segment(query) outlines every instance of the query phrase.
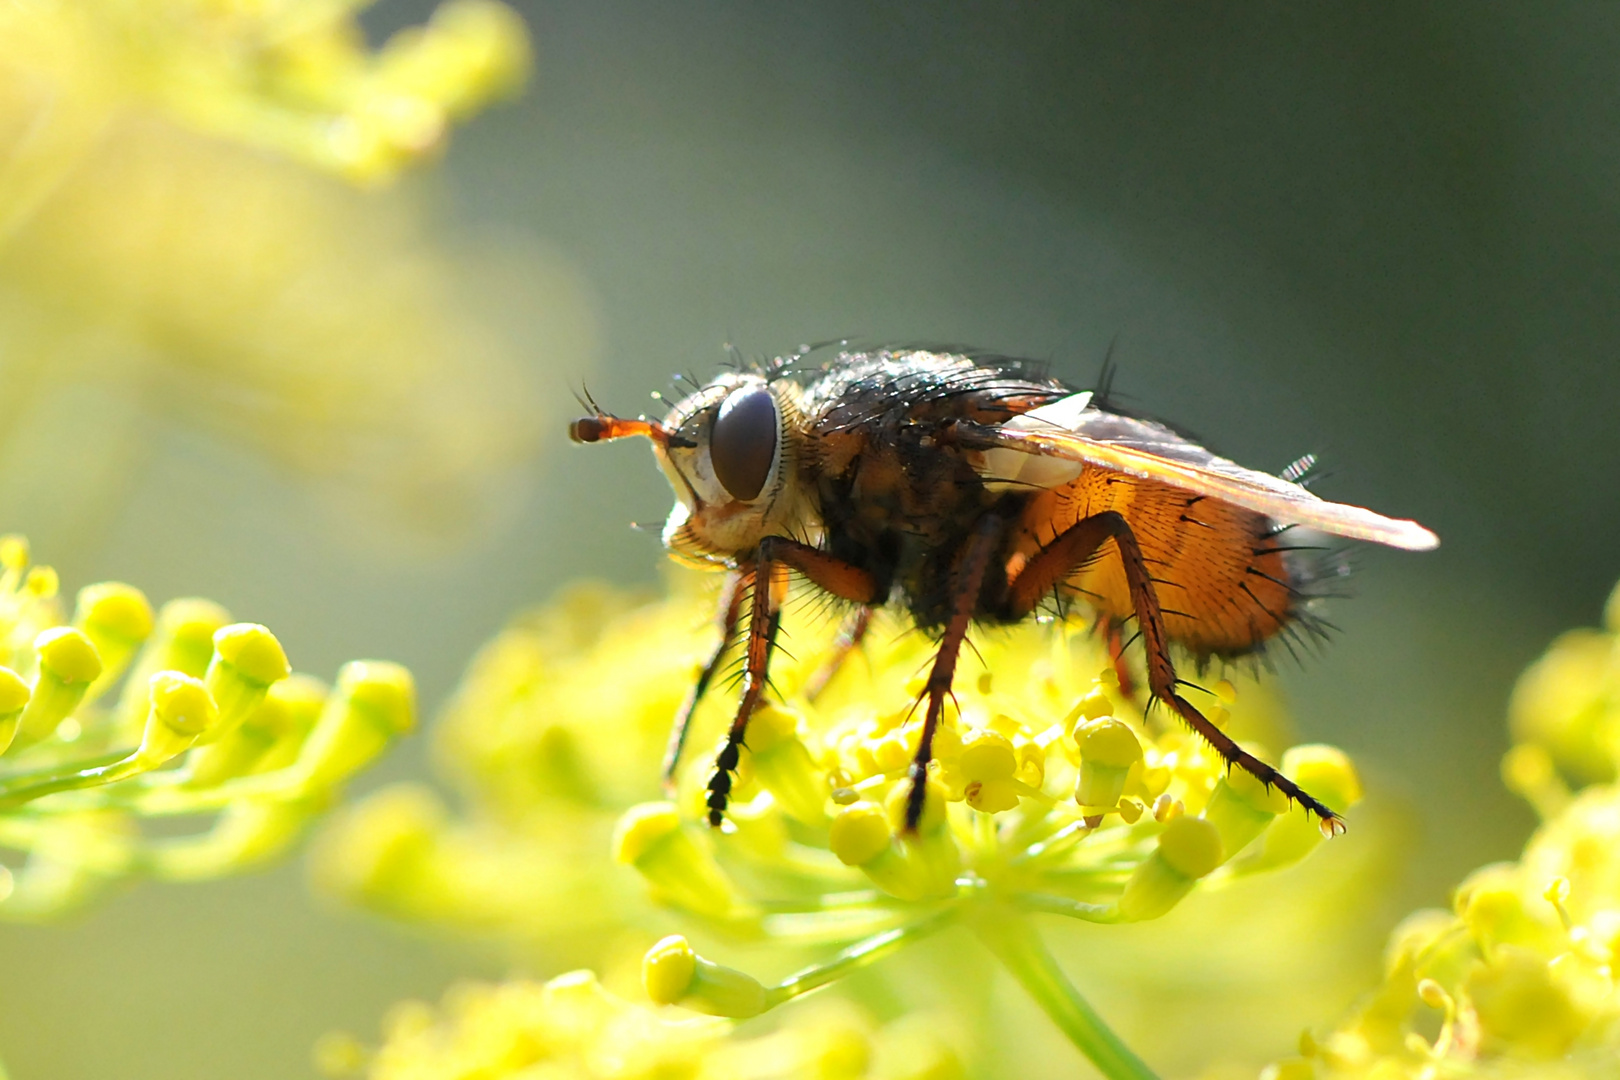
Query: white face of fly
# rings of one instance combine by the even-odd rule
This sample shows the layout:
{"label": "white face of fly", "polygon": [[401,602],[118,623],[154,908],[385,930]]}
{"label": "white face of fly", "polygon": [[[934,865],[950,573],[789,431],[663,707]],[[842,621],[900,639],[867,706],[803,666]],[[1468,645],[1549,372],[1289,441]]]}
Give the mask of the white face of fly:
{"label": "white face of fly", "polygon": [[663,530],[663,540],[673,553],[703,560],[727,559],[752,551],[763,537],[774,534],[796,536],[805,533],[806,504],[795,463],[801,440],[797,429],[800,389],[786,379],[771,384],[756,374],[727,373],[675,405],[662,424],[669,438],[654,444],[655,453],[678,499]]}

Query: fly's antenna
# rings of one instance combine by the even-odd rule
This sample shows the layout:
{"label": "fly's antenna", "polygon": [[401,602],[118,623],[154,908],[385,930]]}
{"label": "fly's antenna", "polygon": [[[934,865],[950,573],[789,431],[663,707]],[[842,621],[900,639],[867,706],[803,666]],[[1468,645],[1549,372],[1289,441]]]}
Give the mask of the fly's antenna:
{"label": "fly's antenna", "polygon": [[590,411],[590,415],[574,421],[569,425],[569,437],[574,442],[587,444],[634,436],[644,436],[663,446],[672,444],[672,433],[661,424],[642,418],[627,420],[609,414],[597,404],[583,383],[575,397],[582,407]]}

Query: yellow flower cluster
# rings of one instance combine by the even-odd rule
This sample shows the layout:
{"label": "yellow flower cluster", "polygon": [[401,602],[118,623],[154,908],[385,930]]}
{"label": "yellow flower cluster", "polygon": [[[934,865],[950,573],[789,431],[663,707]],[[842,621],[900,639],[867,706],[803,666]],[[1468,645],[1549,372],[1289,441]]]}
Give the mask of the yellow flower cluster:
{"label": "yellow flower cluster", "polygon": [[441,146],[450,123],[521,87],[530,65],[526,33],[516,13],[493,0],[449,0],[426,26],[401,31],[375,52],[367,46],[354,4],[332,4],[314,0],[178,0],[105,3],[59,0],[49,3],[9,4],[0,9],[0,38],[7,44],[0,65],[0,112],[25,112],[31,107],[58,111],[44,127],[42,141],[23,139],[6,179],[44,194],[64,160],[88,145],[119,110],[145,106],[197,130],[273,150],[360,181],[381,180]]}
{"label": "yellow flower cluster", "polygon": [[[0,846],[28,856],[16,871],[0,865],[0,919],[39,919],[80,904],[119,878],[143,875],[182,880],[219,876],[253,865],[285,849],[343,785],[414,722],[414,693],[409,673],[392,663],[357,662],[346,665],[333,688],[291,672],[279,642],[264,626],[232,622],[224,610],[207,600],[175,599],[155,613],[141,591],[117,582],[81,588],[70,618],[64,617],[55,572],[29,563],[27,545],[20,537],[0,537]],[[177,815],[204,816],[207,828],[187,834],[144,835],[142,821]]]}
{"label": "yellow flower cluster", "polygon": [[[1140,922],[1165,915],[1191,892],[1297,862],[1324,839],[1309,815],[1222,762],[1167,714],[1142,715],[1089,635],[1078,629],[1030,624],[975,637],[983,668],[963,675],[939,737],[924,819],[916,836],[896,827],[920,724],[914,709],[931,644],[880,619],[861,649],[822,682],[836,628],[812,610],[791,610],[772,675],[773,697],[752,719],[725,832],[703,825],[705,787],[715,754],[692,750],[673,801],[648,803],[669,722],[713,640],[702,595],[685,588],[668,600],[640,604],[606,589],[584,587],[508,629],[481,653],[436,735],[469,812],[458,818],[424,787],[389,788],[345,811],[318,850],[316,873],[329,889],[393,915],[531,943],[537,955],[613,963],[609,941],[661,924],[648,899],[725,948],[769,947],[792,957],[833,956],[771,985],[698,954],[684,935],[665,938],[644,957],[644,985],[652,1000],[733,1018],[749,1017],[828,984],[953,924],[971,928],[1070,1036],[1112,1076],[1147,1074],[1069,985],[1031,927],[1030,914],[1051,913],[1091,923]],[[1269,753],[1279,720],[1264,692],[1219,681],[1204,702],[1212,717],[1243,742]],[[1305,745],[1282,755],[1284,772],[1341,811],[1360,797],[1355,772],[1339,751]],[[692,748],[703,746],[729,723],[732,696],[719,690],[697,710]],[[645,896],[629,892],[601,855],[610,834],[615,859],[642,877]]]}
{"label": "yellow flower cluster", "polygon": [[466,984],[452,988],[438,1009],[421,1002],[402,1002],[385,1022],[382,1044],[373,1051],[346,1034],[329,1035],[316,1048],[317,1063],[328,1076],[364,1074],[374,1080],[491,1080],[502,1077],[544,1077],[548,1080],[767,1080],[799,1076],[819,1080],[958,1080],[964,1075],[956,1053],[922,1025],[901,1021],[880,1028],[852,1008],[829,1007],[799,1016],[772,1033],[752,1038],[732,1037],[730,1022],[708,1018],[682,1018],[622,1000],[604,989],[590,972],[578,971],[543,982],[513,981],[497,985]]}
{"label": "yellow flower cluster", "polygon": [[1301,1057],[1275,1065],[1267,1073],[1274,1080],[1304,1080],[1309,1077],[1378,1080],[1430,1080],[1437,1077],[1611,1077],[1620,1061],[1620,782],[1620,593],[1618,588],[1607,605],[1605,630],[1578,630],[1562,636],[1519,679],[1509,710],[1516,743],[1504,760],[1504,777],[1545,819],[1516,862],[1483,866],[1455,890],[1452,909],[1413,913],[1395,930],[1387,950],[1385,983],[1328,1036],[1305,1038]]}
{"label": "yellow flower cluster", "polygon": [[453,121],[518,88],[529,67],[527,33],[514,11],[491,0],[448,0],[425,25],[402,30],[377,49],[366,45],[358,4],[312,0],[127,0],[0,3],[0,353],[0,501],[18,517],[56,522],[64,535],[83,534],[117,511],[154,440],[152,414],[275,457],[279,463],[345,485],[333,509],[351,517],[380,508],[457,538],[504,505],[501,470],[532,455],[549,395],[539,389],[532,358],[543,355],[552,371],[584,368],[593,329],[584,290],[571,270],[512,243],[447,251],[433,241],[415,191],[359,191],[336,177],[375,181],[434,155]]}

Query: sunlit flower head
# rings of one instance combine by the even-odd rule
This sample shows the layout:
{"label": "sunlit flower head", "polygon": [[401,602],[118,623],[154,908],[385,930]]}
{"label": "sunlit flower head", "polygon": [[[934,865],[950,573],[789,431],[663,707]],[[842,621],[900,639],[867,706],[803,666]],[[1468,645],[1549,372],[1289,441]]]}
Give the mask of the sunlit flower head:
{"label": "sunlit flower head", "polygon": [[[173,600],[155,612],[139,589],[118,582],[81,588],[69,617],[58,600],[56,575],[46,567],[30,566],[27,545],[19,536],[0,537],[0,847],[27,857],[19,864],[0,863],[0,919],[39,919],[77,906],[119,879],[146,876],[178,880],[218,877],[257,865],[285,850],[349,780],[414,723],[414,689],[405,669],[381,661],[345,665],[334,688],[292,672],[280,644],[264,626],[235,622],[217,605],[198,599]],[[179,815],[200,823],[188,831],[146,825]]]}
{"label": "sunlit flower head", "polygon": [[[647,604],[602,588],[576,587],[558,605],[518,621],[482,651],[440,725],[437,742],[468,812],[460,816],[420,787],[386,789],[343,814],[319,851],[318,875],[328,888],[393,915],[533,943],[534,955],[591,960],[587,951],[669,924],[650,904],[677,914],[683,934],[663,939],[643,960],[644,989],[654,1001],[733,1018],[753,1016],[850,974],[952,925],[973,929],[1048,1009],[1072,1018],[1078,1006],[1026,917],[1047,912],[1094,924],[1138,923],[1163,916],[1191,894],[1296,862],[1324,840],[1307,813],[1224,763],[1168,715],[1143,711],[1120,687],[1105,653],[1082,627],[1032,624],[980,635],[939,737],[922,826],[914,836],[900,828],[907,767],[921,726],[915,707],[930,642],[884,621],[826,682],[819,678],[834,648],[835,624],[823,613],[800,606],[790,611],[768,701],[752,719],[725,830],[706,825],[705,788],[734,698],[721,688],[699,708],[674,799],[650,802],[670,721],[713,639],[702,596],[684,583],[672,599]],[[1271,698],[1251,681],[1210,678],[1204,706],[1218,723],[1261,753],[1274,754],[1281,723]],[[1340,811],[1360,797],[1355,770],[1338,750],[1302,745],[1280,754],[1283,770]],[[777,982],[707,958],[693,939],[729,958],[766,947],[788,957],[834,956]],[[642,890],[626,890],[623,872],[603,859],[609,844],[617,862],[642,878]]]}
{"label": "sunlit flower head", "polygon": [[1400,1080],[1430,1080],[1437,1077],[1609,1077],[1620,1059],[1620,788],[1620,739],[1616,739],[1620,680],[1620,603],[1610,600],[1607,629],[1565,633],[1519,678],[1510,709],[1516,743],[1504,760],[1504,776],[1545,818],[1517,861],[1483,866],[1456,887],[1451,910],[1418,911],[1397,927],[1387,948],[1385,982],[1341,1024],[1325,1036],[1306,1036],[1301,1057],[1271,1067],[1272,1080],[1311,1076]]}

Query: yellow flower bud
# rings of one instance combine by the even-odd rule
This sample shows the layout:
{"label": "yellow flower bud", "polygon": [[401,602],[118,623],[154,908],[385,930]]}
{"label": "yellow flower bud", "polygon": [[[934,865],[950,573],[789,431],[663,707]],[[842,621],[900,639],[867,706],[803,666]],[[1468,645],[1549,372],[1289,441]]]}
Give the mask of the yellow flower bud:
{"label": "yellow flower bud", "polygon": [[829,848],[844,865],[863,866],[891,848],[892,836],[886,811],[875,803],[860,800],[844,808],[832,821],[829,834]]}
{"label": "yellow flower bud", "polygon": [[284,767],[296,759],[300,746],[315,724],[327,696],[327,688],[317,680],[307,676],[294,675],[271,686],[258,706],[250,712],[235,731],[195,748],[187,763],[193,787],[213,786],[233,777]]}
{"label": "yellow flower bud", "polygon": [[317,790],[335,786],[371,762],[395,736],[411,730],[415,721],[415,687],[409,672],[399,665],[376,661],[353,661],[340,670],[337,684],[299,755],[299,765],[306,770],[309,784]]}
{"label": "yellow flower bud", "polygon": [[1126,920],[1137,921],[1156,918],[1166,913],[1191,891],[1198,881],[1218,866],[1223,859],[1220,835],[1214,825],[1200,818],[1181,816],[1173,819],[1164,829],[1154,854],[1138,866],[1127,883],[1119,902],[1120,913]]}
{"label": "yellow flower bud", "polygon": [[102,666],[93,644],[81,631],[67,627],[55,627],[40,634],[34,642],[40,670],[30,700],[20,716],[14,742],[20,749],[50,737],[61,722],[77,708],[89,686],[101,674]]}
{"label": "yellow flower bud", "polygon": [[279,642],[268,629],[258,624],[238,623],[221,628],[213,635],[214,653],[204,680],[220,709],[221,723],[203,742],[210,743],[232,732],[263,699],[269,687],[290,675],[290,666]]}
{"label": "yellow flower bud", "polygon": [[0,755],[9,747],[17,732],[22,715],[32,695],[30,687],[18,674],[8,668],[0,667]]}
{"label": "yellow flower bud", "polygon": [[36,639],[34,645],[42,671],[47,671],[65,685],[88,684],[101,674],[103,666],[95,647],[83,632],[69,627],[55,627],[42,632]]}
{"label": "yellow flower bud", "polygon": [[645,955],[642,962],[642,979],[644,988],[650,1000],[659,1005],[669,1005],[679,1003],[690,989],[696,974],[697,956],[683,935],[669,935],[657,942]]}
{"label": "yellow flower bud", "polygon": [[1235,768],[1230,770],[1217,782],[1201,816],[1215,825],[1221,837],[1223,849],[1230,856],[1242,850],[1265,830],[1277,817],[1289,810],[1289,800],[1274,785],[1268,787],[1246,770]]}
{"label": "yellow flower bud", "polygon": [[1005,736],[992,730],[978,729],[969,733],[963,741],[958,763],[958,767],[970,782],[978,782],[1005,780],[1012,778],[1018,765],[1012,742]]}
{"label": "yellow flower bud", "polygon": [[18,534],[6,534],[0,537],[0,567],[11,574],[19,574],[27,567],[29,559],[29,546],[26,537]]}
{"label": "yellow flower bud", "polygon": [[114,582],[89,585],[79,591],[73,624],[85,633],[95,647],[104,667],[89,696],[96,696],[121,674],[136,651],[152,632],[154,624],[153,610],[143,593],[131,586]]}
{"label": "yellow flower bud", "polygon": [[1132,766],[1144,761],[1139,741],[1128,725],[1110,716],[1086,721],[1075,728],[1074,737],[1079,749],[1081,764],[1075,795],[1077,803],[1087,812],[1104,812],[1117,806],[1124,792]]}
{"label": "yellow flower bud", "polygon": [[158,672],[149,680],[150,713],[143,737],[135,756],[136,763],[143,769],[155,768],[188,749],[201,735],[218,722],[218,711],[203,682],[177,672]]}
{"label": "yellow flower bud", "polygon": [[183,598],[169,601],[158,611],[154,627],[125,681],[125,689],[117,707],[119,730],[134,733],[142,729],[150,704],[146,692],[151,675],[168,669],[199,678],[204,676],[213,654],[213,634],[231,620],[228,613],[219,605],[207,600]]}
{"label": "yellow flower bud", "polygon": [[697,914],[730,920],[748,917],[751,913],[730,878],[714,858],[712,853],[681,820],[673,803],[663,802],[635,805],[620,817],[613,838],[614,859],[635,868],[644,878],[657,901]]}
{"label": "yellow flower bud", "polygon": [[758,709],[750,720],[747,743],[752,761],[754,780],[771,793],[785,814],[805,824],[814,826],[826,823],[825,805],[829,790],[823,771],[817,767],[798,732],[799,716],[779,705],[767,704]]}
{"label": "yellow flower bud", "polygon": [[765,987],[746,973],[711,962],[697,955],[683,935],[671,935],[656,943],[643,960],[643,983],[649,998],[658,1004],[673,1004],[711,1015],[740,1019],[751,1017],[764,1011],[767,1003]]}

